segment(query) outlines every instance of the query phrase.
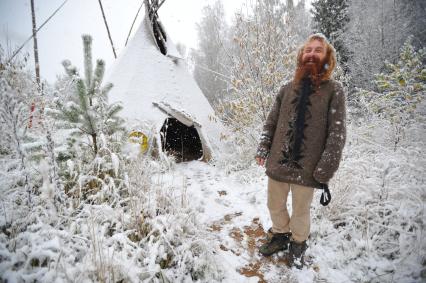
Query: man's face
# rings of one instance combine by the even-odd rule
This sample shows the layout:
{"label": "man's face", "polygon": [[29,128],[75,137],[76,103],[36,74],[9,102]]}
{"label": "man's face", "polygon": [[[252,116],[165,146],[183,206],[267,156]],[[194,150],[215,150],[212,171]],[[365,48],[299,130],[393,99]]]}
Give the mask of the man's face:
{"label": "man's face", "polygon": [[322,65],[321,63],[325,60],[326,52],[324,44],[318,40],[311,40],[305,47],[303,51],[302,60],[303,65],[308,65],[313,64]]}

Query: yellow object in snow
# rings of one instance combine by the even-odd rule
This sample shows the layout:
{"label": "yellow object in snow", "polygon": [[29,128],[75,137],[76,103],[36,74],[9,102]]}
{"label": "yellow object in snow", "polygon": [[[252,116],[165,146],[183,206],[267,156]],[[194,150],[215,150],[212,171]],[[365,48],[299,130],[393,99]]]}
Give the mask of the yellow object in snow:
{"label": "yellow object in snow", "polygon": [[148,148],[148,138],[146,135],[139,131],[132,131],[129,135],[129,140],[131,143],[135,143],[140,144],[140,149],[142,153],[146,152]]}

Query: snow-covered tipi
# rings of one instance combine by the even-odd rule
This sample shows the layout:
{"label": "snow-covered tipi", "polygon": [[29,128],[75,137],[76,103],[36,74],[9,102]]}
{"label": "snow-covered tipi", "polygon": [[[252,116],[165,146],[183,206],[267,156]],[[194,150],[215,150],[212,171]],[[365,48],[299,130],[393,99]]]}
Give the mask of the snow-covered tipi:
{"label": "snow-covered tipi", "polygon": [[186,66],[158,19],[156,1],[145,0],[145,17],[136,33],[109,70],[106,81],[113,83],[113,87],[109,94],[110,102],[122,101],[123,107],[121,114],[128,122],[137,137],[145,137],[151,133],[141,133],[137,126],[139,122],[147,122],[155,131],[148,139],[155,152],[165,152],[173,154],[180,160],[208,160],[221,151],[222,144],[221,139],[224,129],[223,125],[216,119],[214,111],[193,78],[187,70]]}

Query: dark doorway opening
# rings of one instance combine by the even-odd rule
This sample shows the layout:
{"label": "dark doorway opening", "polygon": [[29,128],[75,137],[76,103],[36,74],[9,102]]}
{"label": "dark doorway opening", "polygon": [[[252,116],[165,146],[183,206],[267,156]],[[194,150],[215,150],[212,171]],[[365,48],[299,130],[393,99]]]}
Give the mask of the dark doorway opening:
{"label": "dark doorway opening", "polygon": [[164,152],[175,157],[177,162],[196,160],[202,159],[203,154],[202,143],[199,134],[194,126],[189,127],[185,125],[179,121],[175,118],[167,118],[164,123],[160,131],[162,148]]}

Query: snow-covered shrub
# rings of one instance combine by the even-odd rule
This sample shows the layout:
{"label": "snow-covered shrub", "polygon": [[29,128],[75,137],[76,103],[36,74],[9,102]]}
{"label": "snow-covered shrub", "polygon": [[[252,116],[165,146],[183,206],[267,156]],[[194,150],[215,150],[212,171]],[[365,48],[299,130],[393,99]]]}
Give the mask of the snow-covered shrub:
{"label": "snow-covered shrub", "polygon": [[63,210],[58,207],[61,200],[54,172],[53,152],[49,151],[51,137],[42,119],[42,106],[41,91],[31,74],[26,68],[26,59],[19,58],[9,63],[0,63],[0,124],[2,136],[1,143],[2,152],[0,156],[0,198],[2,203],[0,222],[0,250],[2,261],[0,268],[1,280],[20,281],[24,280],[31,281],[35,274],[33,270],[39,267],[47,268],[52,261],[50,249],[46,246],[51,246],[50,239],[44,238],[46,245],[39,243],[35,234],[44,228],[49,227],[51,231],[57,220],[56,213]]}
{"label": "snow-covered shrub", "polygon": [[198,212],[189,203],[185,188],[171,184],[163,177],[161,161],[149,159],[144,155],[129,157],[123,167],[128,174],[124,195],[116,198],[118,203],[109,202],[95,203],[88,201],[82,202],[77,209],[70,208],[59,214],[49,216],[43,206],[37,206],[27,218],[18,218],[13,223],[28,222],[24,230],[14,232],[12,227],[5,228],[0,234],[0,255],[2,259],[0,266],[1,278],[11,280],[34,280],[42,282],[50,281],[125,282],[220,282],[223,277],[222,266],[218,263],[209,233],[204,225],[197,220]]}
{"label": "snow-covered shrub", "polygon": [[426,226],[424,221],[426,194],[423,169],[426,161],[421,152],[425,145],[424,140],[419,144],[413,140],[394,150],[392,143],[380,137],[388,135],[391,128],[383,128],[380,120],[373,120],[361,127],[353,124],[348,127],[348,142],[340,168],[330,185],[333,198],[328,207],[315,207],[310,253],[321,264],[332,268],[321,275],[328,278],[333,270],[345,270],[346,278],[339,278],[340,282],[347,280],[353,282],[361,281],[382,282],[422,282],[420,275],[426,259],[422,251],[426,250],[426,243],[423,236],[426,231]]}
{"label": "snow-covered shrub", "polygon": [[0,101],[1,105],[0,112],[0,121],[3,130],[2,145],[3,143],[2,149],[3,153],[8,153],[11,159],[16,159],[15,165],[9,164],[13,167],[18,166],[22,177],[16,180],[18,186],[21,184],[25,184],[28,192],[30,190],[28,166],[27,163],[27,155],[24,146],[26,138],[26,133],[29,113],[27,105],[24,102],[22,98],[13,93],[5,81],[1,78],[0,85],[1,90],[0,93]]}
{"label": "snow-covered shrub", "polygon": [[[4,165],[1,178],[4,190],[13,190],[24,186],[25,190],[20,192],[27,195],[21,200],[31,201],[32,196],[40,185],[41,179],[38,175],[33,165],[33,161],[38,161],[44,158],[43,147],[45,143],[43,135],[33,122],[33,117],[40,114],[32,111],[31,106],[39,96],[39,92],[36,84],[32,79],[31,74],[25,69],[26,65],[26,58],[20,58],[13,62],[7,63],[0,62],[0,130],[2,134],[0,145],[0,155]],[[0,45],[0,59],[4,56]]]}
{"label": "snow-covered shrub", "polygon": [[408,39],[401,49],[399,59],[396,64],[386,63],[386,71],[377,75],[375,81],[378,91],[360,91],[359,95],[364,96],[368,104],[369,109],[373,115],[378,116],[389,122],[392,129],[393,142],[395,149],[404,138],[406,129],[416,124],[424,123],[424,113],[418,110],[419,105],[424,108],[424,94],[426,90],[426,68],[424,63],[426,58],[426,49],[415,50]]}

